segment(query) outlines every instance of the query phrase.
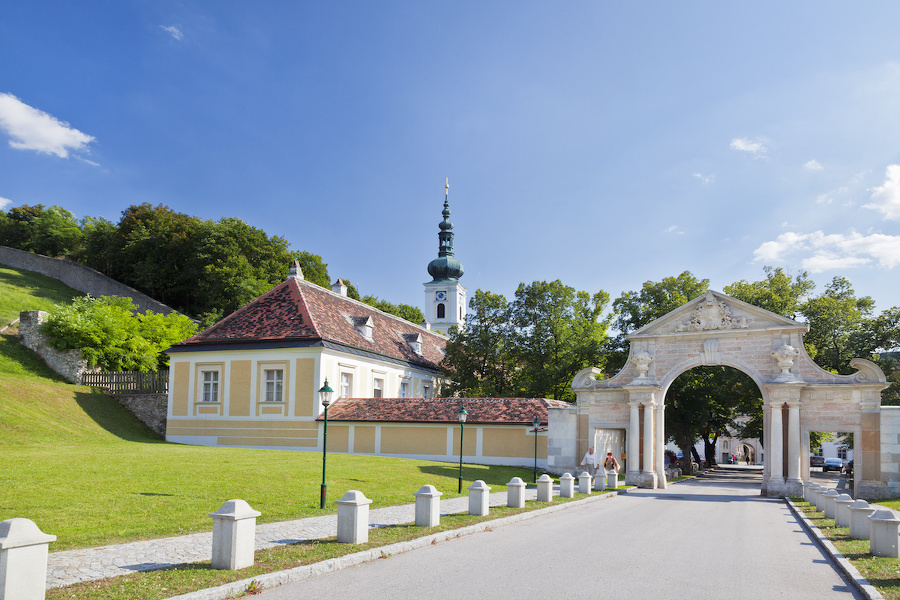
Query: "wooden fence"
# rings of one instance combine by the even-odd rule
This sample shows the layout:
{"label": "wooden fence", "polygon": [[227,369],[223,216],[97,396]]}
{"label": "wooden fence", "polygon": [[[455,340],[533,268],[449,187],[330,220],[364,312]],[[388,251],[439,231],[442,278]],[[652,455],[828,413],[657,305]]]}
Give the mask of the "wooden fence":
{"label": "wooden fence", "polygon": [[83,373],[82,378],[82,385],[102,388],[113,394],[165,394],[168,390],[169,370],[142,372],[135,371],[121,372],[101,372]]}

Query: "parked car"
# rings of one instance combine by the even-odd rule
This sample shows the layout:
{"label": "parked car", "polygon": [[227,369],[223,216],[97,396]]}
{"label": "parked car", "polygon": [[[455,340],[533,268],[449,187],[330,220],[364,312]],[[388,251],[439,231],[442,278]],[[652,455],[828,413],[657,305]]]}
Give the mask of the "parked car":
{"label": "parked car", "polygon": [[810,456],[810,467],[824,467],[825,463],[825,458],[820,456]]}
{"label": "parked car", "polygon": [[824,460],[823,471],[827,472],[832,470],[840,472],[843,467],[843,461],[838,458],[827,458]]}

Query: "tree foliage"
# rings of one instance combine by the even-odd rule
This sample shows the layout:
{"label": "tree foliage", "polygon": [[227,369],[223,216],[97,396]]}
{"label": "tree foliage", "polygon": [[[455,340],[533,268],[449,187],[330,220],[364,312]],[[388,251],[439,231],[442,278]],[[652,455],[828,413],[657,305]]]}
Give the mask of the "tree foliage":
{"label": "tree foliage", "polygon": [[52,346],[61,350],[79,349],[91,367],[99,366],[103,369],[115,371],[143,371],[154,370],[168,363],[168,357],[162,351],[194,334],[197,326],[187,317],[174,313],[163,315],[149,311],[139,314],[132,300],[126,297],[99,297],[82,296],[77,298],[70,304],[60,305],[52,311],[41,329]]}
{"label": "tree foliage", "polygon": [[503,296],[480,290],[470,299],[470,310],[464,328],[451,331],[444,365],[452,372],[455,381],[452,390],[466,397],[489,396],[516,396],[573,399],[570,386],[574,376],[582,367],[604,365],[604,347],[609,322],[600,318],[608,303],[608,296],[603,290],[592,295],[565,285],[557,280],[552,282],[540,281],[520,285],[512,302],[507,302]]}
{"label": "tree foliage", "polygon": [[418,325],[426,319],[420,308],[405,304],[394,304],[384,300],[381,300],[374,296],[368,295],[359,299],[364,303],[374,307],[382,311],[399,317]]}
{"label": "tree foliage", "polygon": [[815,284],[809,277],[807,272],[803,271],[792,277],[781,268],[773,268],[765,265],[764,269],[766,279],[756,282],[749,282],[741,280],[724,288],[723,292],[730,296],[777,314],[793,319],[797,317],[801,306],[804,300],[814,288]]}

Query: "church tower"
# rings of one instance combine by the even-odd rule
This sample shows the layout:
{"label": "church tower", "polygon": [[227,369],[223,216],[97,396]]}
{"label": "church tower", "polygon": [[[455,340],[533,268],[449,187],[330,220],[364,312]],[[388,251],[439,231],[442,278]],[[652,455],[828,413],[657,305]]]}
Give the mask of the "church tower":
{"label": "church tower", "polygon": [[465,323],[467,301],[466,296],[467,290],[458,282],[464,271],[463,265],[454,257],[453,246],[453,225],[450,221],[449,196],[449,180],[445,184],[445,199],[442,213],[443,219],[439,225],[439,248],[438,257],[429,263],[427,269],[433,279],[425,284],[425,303],[423,307],[426,321],[432,330],[447,334],[452,326],[462,327]]}

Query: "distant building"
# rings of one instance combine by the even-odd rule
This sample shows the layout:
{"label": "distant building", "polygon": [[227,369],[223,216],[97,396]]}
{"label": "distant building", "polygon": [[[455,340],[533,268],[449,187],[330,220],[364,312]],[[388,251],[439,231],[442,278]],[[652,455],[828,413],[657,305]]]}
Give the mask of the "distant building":
{"label": "distant building", "polygon": [[466,297],[467,291],[458,280],[464,273],[463,264],[455,258],[453,248],[453,225],[449,219],[449,183],[445,187],[445,199],[442,213],[443,219],[440,223],[438,258],[431,261],[428,266],[428,273],[433,277],[432,281],[425,283],[425,303],[423,307],[426,321],[430,328],[447,334],[452,326],[462,327],[465,323],[467,301]]}

